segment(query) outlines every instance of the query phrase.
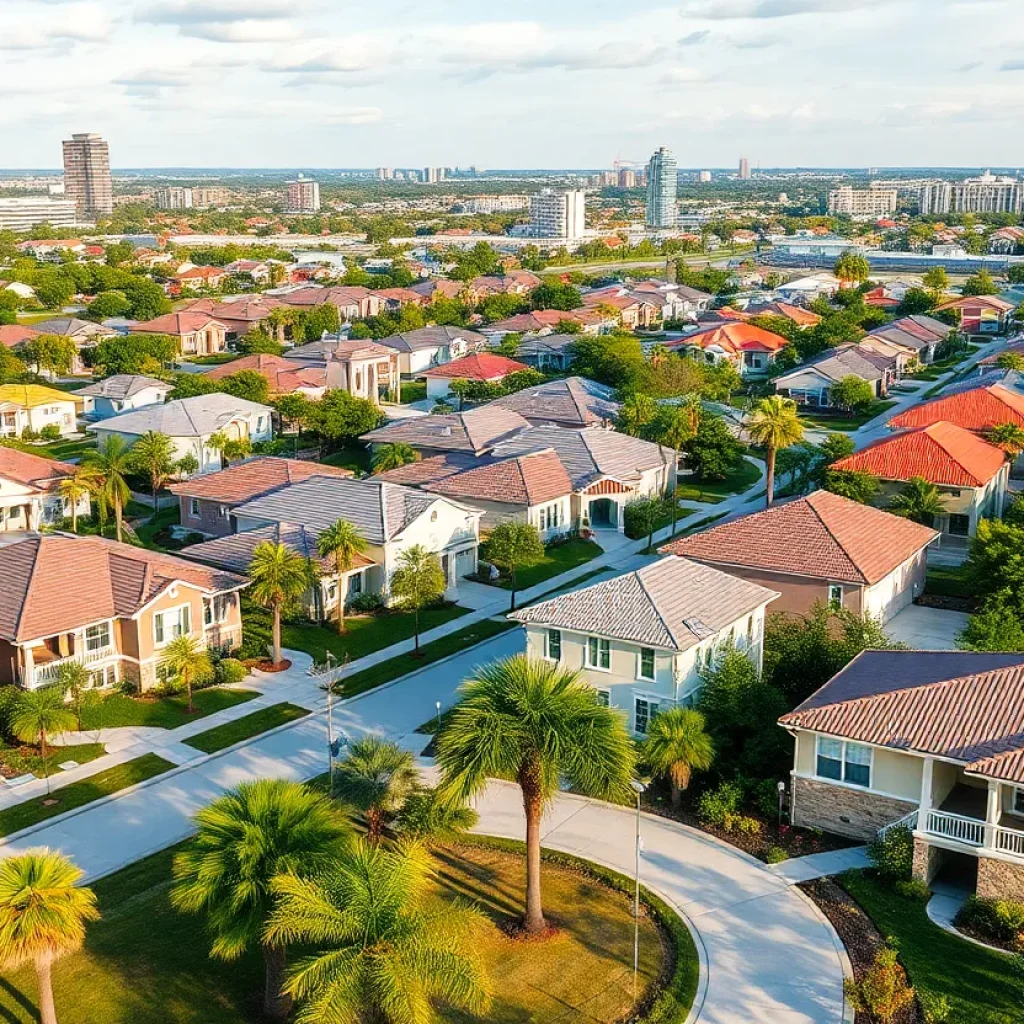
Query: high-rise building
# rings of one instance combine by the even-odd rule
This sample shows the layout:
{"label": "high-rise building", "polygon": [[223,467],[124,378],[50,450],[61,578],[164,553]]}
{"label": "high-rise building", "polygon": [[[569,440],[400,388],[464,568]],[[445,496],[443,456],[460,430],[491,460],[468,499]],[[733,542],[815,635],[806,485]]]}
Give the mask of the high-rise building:
{"label": "high-rise building", "polygon": [[530,218],[529,231],[534,237],[575,239],[583,236],[585,227],[585,192],[577,190],[561,192],[556,192],[550,189],[545,189],[530,198]]}
{"label": "high-rise building", "polygon": [[37,225],[45,223],[55,227],[75,226],[80,222],[75,201],[71,199],[55,199],[47,197],[28,197],[24,198],[0,198],[0,229],[19,232],[30,231]]}
{"label": "high-rise building", "polygon": [[674,227],[677,219],[677,165],[673,152],[662,146],[651,157],[647,169],[646,222],[648,226],[662,228]]}
{"label": "high-rise building", "polygon": [[599,174],[599,184],[603,187],[615,187],[618,183],[618,175],[616,171],[611,170],[609,171],[604,171]]}
{"label": "high-rise building", "polygon": [[842,186],[830,192],[828,198],[828,210],[830,214],[872,218],[890,216],[896,212],[897,204],[897,188],[883,188],[855,189],[851,186]]}
{"label": "high-rise building", "polygon": [[742,180],[749,180],[751,176],[749,161],[747,157],[741,157],[739,161],[739,178]]}
{"label": "high-rise building", "polygon": [[443,167],[426,167],[423,171],[421,180],[425,183],[438,183],[444,181],[446,176],[446,169]]}
{"label": "high-rise building", "polygon": [[628,168],[622,168],[618,173],[618,186],[622,188],[633,188],[637,187],[637,174],[635,170]]}
{"label": "high-rise building", "polygon": [[530,205],[530,199],[525,195],[498,195],[468,198],[460,204],[464,212],[471,213],[485,213],[510,212],[528,209]]}
{"label": "high-rise building", "polygon": [[108,145],[99,135],[92,133],[73,134],[71,140],[63,140],[63,158],[66,196],[76,202],[79,219],[86,220],[111,214],[113,207],[113,198]]}
{"label": "high-rise building", "polygon": [[386,167],[378,167],[375,171],[375,178],[378,180],[392,180],[394,176],[393,169]]}
{"label": "high-rise building", "polygon": [[698,179],[700,183],[708,183],[712,181],[712,172],[709,170],[703,170],[699,172]]}
{"label": "high-rise building", "polygon": [[224,206],[229,203],[229,193],[226,188],[219,186],[196,186],[192,188],[193,206],[197,208],[206,208]]}
{"label": "high-rise building", "polygon": [[320,202],[319,185],[317,181],[299,174],[297,179],[286,182],[285,208],[286,212],[298,214],[311,214],[320,211]]}
{"label": "high-rise building", "polygon": [[972,213],[1002,213],[1021,214],[1024,209],[1024,192],[1021,181],[1017,178],[1006,176],[996,176],[987,171],[981,177],[956,182],[942,181],[932,182],[923,186],[920,197],[920,213],[925,214]]}
{"label": "high-rise building", "polygon": [[168,186],[157,189],[154,194],[155,205],[160,209],[175,210],[192,208],[194,203],[194,196],[192,188]]}

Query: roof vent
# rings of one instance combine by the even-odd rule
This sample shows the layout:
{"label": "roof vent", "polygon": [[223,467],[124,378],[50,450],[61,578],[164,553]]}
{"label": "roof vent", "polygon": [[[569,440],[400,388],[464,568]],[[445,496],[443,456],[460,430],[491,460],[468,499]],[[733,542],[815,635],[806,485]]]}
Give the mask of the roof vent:
{"label": "roof vent", "polygon": [[684,626],[700,639],[708,638],[716,632],[701,621],[699,618],[684,618],[683,621]]}

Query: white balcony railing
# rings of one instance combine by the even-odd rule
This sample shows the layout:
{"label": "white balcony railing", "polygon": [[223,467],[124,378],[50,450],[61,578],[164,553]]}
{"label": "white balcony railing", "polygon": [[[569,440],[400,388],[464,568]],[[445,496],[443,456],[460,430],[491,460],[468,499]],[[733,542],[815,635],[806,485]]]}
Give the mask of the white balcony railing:
{"label": "white balcony railing", "polygon": [[995,849],[1003,853],[1024,858],[1024,832],[1003,827],[995,827]]}
{"label": "white balcony railing", "polygon": [[113,645],[90,651],[84,651],[74,655],[47,662],[41,665],[35,665],[32,670],[31,685],[35,687],[50,685],[57,682],[63,665],[73,662],[78,662],[88,666],[97,664],[117,656],[118,652]]}
{"label": "white balcony railing", "polygon": [[912,831],[917,828],[918,817],[919,811],[916,808],[904,816],[881,827],[877,833],[878,837],[882,838],[891,831],[900,827],[907,827]]}
{"label": "white balcony railing", "polygon": [[923,831],[930,834],[954,840],[972,846],[980,846],[984,844],[986,823],[982,820],[936,810],[929,810],[926,816]]}

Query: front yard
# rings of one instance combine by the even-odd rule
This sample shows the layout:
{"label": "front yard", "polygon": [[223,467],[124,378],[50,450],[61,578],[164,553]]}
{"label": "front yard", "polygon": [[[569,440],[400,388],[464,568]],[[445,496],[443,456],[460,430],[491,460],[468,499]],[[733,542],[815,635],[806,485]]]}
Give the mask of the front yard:
{"label": "front yard", "polygon": [[260,695],[254,691],[211,687],[194,691],[195,712],[190,714],[187,709],[187,698],[183,695],[159,698],[136,697],[115,693],[84,705],[82,711],[82,731],[128,726],[140,726],[172,729],[252,699]]}
{"label": "front yard", "polygon": [[678,500],[693,501],[704,503],[718,503],[735,494],[743,492],[758,483],[761,475],[761,467],[744,457],[726,476],[723,480],[694,480],[689,477],[682,477],[676,492]]}
{"label": "front yard", "polygon": [[[518,590],[527,589],[588,562],[603,553],[603,549],[594,541],[575,538],[562,544],[546,546],[544,559],[532,566],[518,569],[516,575],[516,586]],[[481,581],[507,590],[511,590],[511,579],[504,573],[495,581],[481,577]],[[480,561],[489,561],[486,541],[480,547]]]}
{"label": "front yard", "polygon": [[240,742],[308,715],[308,710],[289,703],[282,703],[264,708],[186,739],[184,743],[208,754],[221,750]]}
{"label": "front yard", "polygon": [[871,420],[880,415],[897,404],[894,400],[883,401],[879,400],[874,402],[862,413],[854,415],[834,415],[822,414],[819,410],[815,412],[800,410],[799,415],[805,426],[830,431],[855,431]]}

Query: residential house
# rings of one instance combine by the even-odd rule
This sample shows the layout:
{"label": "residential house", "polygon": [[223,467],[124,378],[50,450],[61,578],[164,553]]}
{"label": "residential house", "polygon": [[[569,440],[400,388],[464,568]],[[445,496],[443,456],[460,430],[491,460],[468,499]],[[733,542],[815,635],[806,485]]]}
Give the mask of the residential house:
{"label": "residential house", "polygon": [[780,593],[771,611],[807,616],[818,603],[886,622],[924,591],[927,547],[940,537],[935,530],[820,489],[803,498],[748,515],[673,542],[659,549],[662,554],[674,554],[707,564]]}
{"label": "residential house", "polygon": [[33,323],[33,329],[40,334],[53,335],[70,338],[74,342],[76,351],[71,368],[71,374],[85,374],[90,372],[83,360],[81,353],[84,348],[94,347],[104,338],[116,336],[117,332],[101,324],[72,317],[56,317]]}
{"label": "residential house", "polygon": [[839,279],[829,272],[822,272],[793,280],[777,287],[774,292],[781,300],[787,303],[808,306],[814,299],[822,297],[830,299],[843,287]]}
{"label": "residential house", "polygon": [[18,243],[16,247],[18,251],[44,262],[60,262],[66,254],[80,255],[84,253],[86,246],[80,239],[45,239],[41,240],[29,240]]}
{"label": "residential house", "polygon": [[428,304],[429,300],[418,292],[409,288],[399,287],[379,289],[375,293],[385,304],[386,311],[395,312],[408,305],[422,306]]}
{"label": "residential house", "polygon": [[297,367],[302,374],[323,375],[324,388],[346,390],[354,396],[370,400],[378,404],[387,400],[398,401],[400,394],[399,354],[391,348],[370,340],[343,340],[330,337],[289,350],[286,354],[285,361]]}
{"label": "residential house", "polygon": [[47,427],[56,425],[62,435],[76,433],[77,402],[71,394],[41,385],[33,384],[0,384],[0,437],[13,437],[20,438],[26,429],[39,433]]}
{"label": "residential house", "polygon": [[919,429],[906,431],[874,442],[856,453],[834,463],[833,469],[864,471],[879,479],[882,485],[877,504],[885,505],[913,477],[923,478],[937,487],[944,511],[934,526],[941,531],[943,542],[962,545],[975,534],[979,519],[997,517],[1002,514],[1010,470],[1003,451],[956,425],[941,421]]}
{"label": "residential house", "polygon": [[41,335],[42,332],[27,326],[16,324],[0,325],[0,345],[13,350]]}
{"label": "residential house", "polygon": [[385,301],[378,292],[359,286],[339,286],[325,287],[309,286],[278,294],[277,297],[285,304],[302,308],[309,308],[326,303],[334,305],[338,310],[340,319],[344,322],[378,315],[385,310]]}
{"label": "residential house", "polygon": [[622,408],[615,389],[583,377],[573,376],[563,379],[550,381],[504,396],[489,403],[489,407],[504,409],[518,414],[534,425],[551,424],[568,427],[597,425],[612,426],[617,420]]}
{"label": "residential house", "polygon": [[529,427],[530,423],[516,412],[490,404],[455,414],[420,416],[395,420],[361,436],[361,440],[374,446],[401,443],[410,445],[425,458],[450,452],[462,452],[477,455],[485,454],[497,443]]}
{"label": "residential house", "polygon": [[178,636],[189,635],[206,648],[234,649],[242,641],[239,593],[249,582],[242,576],[211,569],[170,555],[94,537],[46,534],[0,548],[0,578],[4,578],[4,601],[0,603],[0,683],[16,683],[30,690],[57,682],[62,664],[73,660],[87,665],[94,686],[108,687],[127,681],[146,691],[166,675],[160,663],[165,646]]}
{"label": "residential house", "polygon": [[927,364],[934,361],[939,348],[956,329],[926,315],[913,315],[898,319],[890,324],[873,330],[861,341],[866,341],[871,338],[876,338],[902,349],[909,353],[912,362]]}
{"label": "residential house", "polygon": [[445,279],[432,279],[412,284],[411,290],[425,297],[431,303],[440,299],[460,300],[464,298],[468,302],[473,305],[477,304],[477,300],[472,299],[468,291],[467,283]]}
{"label": "residential house", "polygon": [[[181,308],[185,311],[205,313],[223,325],[227,340],[234,340],[242,337],[250,331],[258,328],[271,314],[274,309],[285,305],[278,299],[272,295],[254,294],[218,301],[208,298],[194,300]],[[277,340],[283,341],[283,326]]]}
{"label": "residential house", "polygon": [[990,253],[1000,255],[1014,255],[1024,244],[1024,228],[1018,227],[1003,227],[992,232],[988,239]]}
{"label": "residential house", "polygon": [[466,288],[467,292],[472,298],[473,303],[477,304],[489,295],[504,294],[519,296],[526,296],[543,282],[538,276],[529,271],[513,269],[500,276],[478,276],[469,281]]}
{"label": "residential house", "polygon": [[714,296],[682,284],[656,280],[646,280],[634,285],[632,291],[638,295],[650,296],[653,301],[657,301],[657,297],[661,295],[667,304],[661,307],[663,321],[695,320],[700,313],[707,311],[714,300]]}
{"label": "residential house", "polygon": [[944,421],[981,436],[994,427],[1005,423],[1024,428],[1024,395],[1015,389],[998,383],[990,386],[979,386],[952,394],[948,394],[909,408],[891,419],[887,425],[893,429],[920,428]]}
{"label": "residential house", "polygon": [[183,531],[215,537],[232,534],[233,526],[230,514],[234,508],[294,483],[316,476],[350,477],[351,470],[309,461],[266,456],[256,456],[237,462],[224,469],[170,485],[169,490],[179,498],[181,527]]}
{"label": "residential house", "polygon": [[553,371],[564,372],[569,370],[573,359],[572,347],[579,336],[573,334],[549,334],[524,337],[516,348],[516,358],[524,364],[542,371]]}
{"label": "residential house", "polygon": [[173,390],[173,385],[161,380],[142,375],[118,374],[92,384],[73,393],[76,398],[82,398],[84,405],[83,414],[86,419],[101,420],[144,407],[165,402],[169,393]]}
{"label": "residential house", "polygon": [[232,440],[267,441],[273,438],[272,409],[268,406],[222,393],[213,393],[148,406],[101,421],[94,428],[101,446],[110,435],[119,435],[130,445],[149,431],[165,434],[172,439],[176,461],[189,453],[198,461],[198,474],[220,470],[224,466],[221,452],[209,444],[214,434]]}
{"label": "residential house", "polygon": [[444,325],[426,327],[381,338],[378,343],[398,353],[399,370],[402,375],[415,376],[432,367],[442,365],[487,347],[487,339],[484,335],[460,327]]}
{"label": "residential house", "polygon": [[203,375],[216,382],[243,371],[255,372],[267,381],[269,394],[273,397],[297,393],[312,399],[317,399],[325,393],[327,376],[325,369],[301,364],[295,361],[271,354],[262,353],[239,358],[204,371]]}
{"label": "residential house", "polygon": [[581,671],[603,703],[626,713],[628,726],[636,736],[646,735],[651,719],[663,709],[692,704],[702,684],[702,672],[713,666],[722,649],[731,645],[747,653],[759,669],[762,661],[765,609],[778,593],[704,565],[671,555],[635,571],[540,602],[512,613],[509,617],[524,624],[527,655]]}
{"label": "residential house", "polygon": [[667,342],[666,347],[673,350],[684,349],[692,358],[701,359],[708,363],[729,362],[744,376],[766,375],[776,356],[788,343],[786,338],[749,323],[726,323],[718,326],[710,326],[676,340]]}
{"label": "residential house", "polygon": [[180,271],[172,279],[172,288],[176,287],[181,294],[219,288],[227,275],[225,269],[221,267],[205,266],[192,266]]}
{"label": "residential house", "polygon": [[134,323],[129,328],[131,333],[155,334],[172,336],[177,340],[179,355],[208,355],[223,352],[226,348],[226,328],[224,324],[211,315],[197,310],[187,310],[163,315],[151,320]]}
{"label": "residential house", "polygon": [[893,342],[881,337],[867,334],[857,343],[857,347],[862,351],[874,353],[883,357],[894,366],[896,380],[899,381],[906,374],[913,371],[918,364],[917,350]]}
{"label": "residential house", "polygon": [[491,343],[497,343],[508,333],[553,333],[563,322],[576,323],[580,326],[581,333],[593,335],[607,333],[618,326],[618,315],[610,316],[595,309],[584,308],[573,310],[539,310],[518,314],[482,327],[481,331]]}
{"label": "residential house", "polygon": [[425,371],[422,375],[426,380],[428,398],[443,399],[451,394],[451,383],[454,379],[499,385],[509,374],[531,369],[523,363],[489,352],[480,352],[471,354]]}
{"label": "residential house", "polygon": [[774,385],[776,392],[792,399],[802,406],[825,408],[832,407],[831,389],[837,383],[848,377],[853,376],[869,384],[875,398],[883,398],[897,378],[895,359],[856,345],[847,345],[828,350],[811,361],[775,378]]}
{"label": "residential house", "polygon": [[[42,526],[53,526],[72,514],[71,503],[63,498],[60,489],[61,482],[75,475],[76,467],[69,464],[0,445],[0,533],[12,531],[37,531]],[[76,514],[89,514],[90,500],[87,493],[76,502]]]}
{"label": "residential house", "polygon": [[823,318],[810,310],[781,301],[774,301],[761,304],[749,304],[744,311],[751,316],[775,316],[785,318],[801,329],[806,329],[820,323]]}
{"label": "residential house", "polygon": [[865,651],[779,722],[795,739],[790,802],[792,823],[864,840],[900,823],[913,831],[913,877],[930,884],[941,869],[959,862],[978,897],[1024,901],[1024,681],[1024,655],[953,651]]}
{"label": "residential house", "polygon": [[996,296],[973,296],[950,300],[937,307],[937,312],[952,311],[959,317],[960,330],[969,335],[984,335],[1001,334],[1007,331],[1014,308],[1013,303]]}
{"label": "residential house", "polygon": [[663,307],[666,303],[655,300],[654,295],[650,298],[643,293],[635,293],[622,286],[615,285],[586,292],[583,296],[583,305],[585,309],[598,310],[605,309],[614,310],[620,324],[628,329],[660,327]]}
{"label": "residential house", "polygon": [[223,269],[230,274],[245,274],[252,278],[257,285],[269,282],[271,277],[271,267],[276,261],[262,261],[246,259],[238,259],[226,265]]}

